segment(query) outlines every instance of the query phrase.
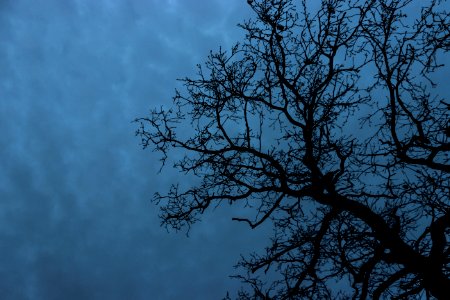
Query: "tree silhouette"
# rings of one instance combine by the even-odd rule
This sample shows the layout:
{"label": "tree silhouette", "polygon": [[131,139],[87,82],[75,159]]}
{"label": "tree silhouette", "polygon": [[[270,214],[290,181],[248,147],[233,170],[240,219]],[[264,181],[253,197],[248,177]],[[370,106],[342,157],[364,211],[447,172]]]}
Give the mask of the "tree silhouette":
{"label": "tree silhouette", "polygon": [[322,0],[319,7],[311,7],[314,1],[256,0],[248,2],[257,17],[239,25],[246,33],[245,40],[227,51],[211,52],[205,64],[198,66],[198,77],[182,79],[187,91],[175,93],[173,109],[154,109],[148,117],[136,119],[141,124],[136,134],[142,137],[142,145],[161,152],[163,164],[170,155],[169,150],[180,147],[186,154],[174,166],[201,179],[199,184],[183,190],[176,184],[165,195],[157,194],[156,201],[161,207],[163,224],[178,230],[192,225],[210,206],[243,203],[255,213],[253,218],[233,217],[253,228],[270,221],[275,231],[268,247],[238,262],[243,271],[238,277],[245,284],[239,295],[239,299],[346,299],[432,297],[447,300],[450,296],[450,246],[447,239],[450,232],[449,171],[449,101],[437,95],[438,73],[450,47],[449,15],[444,1],[385,0]]}

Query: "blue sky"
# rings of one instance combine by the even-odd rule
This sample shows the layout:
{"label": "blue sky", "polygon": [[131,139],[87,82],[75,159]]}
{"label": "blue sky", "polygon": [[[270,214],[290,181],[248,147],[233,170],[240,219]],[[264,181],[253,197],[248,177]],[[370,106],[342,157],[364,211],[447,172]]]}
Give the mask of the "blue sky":
{"label": "blue sky", "polygon": [[[155,192],[164,192],[173,181],[188,184],[190,180],[168,167],[159,175],[159,155],[141,149],[138,138],[133,135],[138,125],[130,122],[137,117],[145,116],[151,108],[171,105],[175,88],[180,86],[176,79],[196,74],[195,65],[204,61],[210,50],[216,50],[221,46],[226,49],[244,36],[235,24],[252,15],[244,0],[0,0],[0,299],[221,299],[229,291],[232,296],[241,285],[227,276],[238,272],[232,268],[242,254],[248,254],[254,249],[261,249],[268,241],[268,227],[253,231],[241,223],[231,222],[232,209],[223,207],[210,211],[192,229],[189,237],[182,233],[169,232],[159,226],[158,209],[150,200]],[[449,73],[448,67],[435,80],[444,84]],[[445,97],[449,90],[441,90]]]}
{"label": "blue sky", "polygon": [[156,155],[139,147],[139,139],[133,136],[137,125],[130,122],[137,116],[144,116],[151,107],[170,104],[178,78],[194,74],[196,64],[202,62],[208,53],[221,45],[226,48],[243,36],[236,24],[251,14],[245,1],[237,0],[63,0],[2,0],[0,5],[0,156],[2,162],[0,173],[0,299],[221,299],[228,289],[233,295],[240,283],[227,277],[235,272],[233,267],[240,255],[264,244],[264,232],[248,230],[244,225],[230,222],[230,210],[224,209],[207,214],[202,222],[195,226],[188,237],[182,233],[169,233],[159,226],[157,207],[149,201],[155,191],[163,192],[173,180],[187,180],[168,168],[158,176],[159,163]]}

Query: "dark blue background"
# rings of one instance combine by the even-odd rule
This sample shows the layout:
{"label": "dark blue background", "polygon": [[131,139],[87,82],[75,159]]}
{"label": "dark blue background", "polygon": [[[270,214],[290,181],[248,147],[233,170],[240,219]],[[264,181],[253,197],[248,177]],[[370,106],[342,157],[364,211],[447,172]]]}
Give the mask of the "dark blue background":
{"label": "dark blue background", "polygon": [[[145,116],[150,108],[161,106],[170,107],[178,78],[195,74],[195,65],[204,61],[210,49],[217,50],[220,45],[227,49],[244,35],[235,25],[252,14],[243,0],[0,0],[0,299],[221,299],[228,290],[234,295],[240,283],[227,277],[236,272],[233,268],[241,253],[247,254],[253,249],[261,249],[267,241],[268,227],[253,231],[243,224],[231,222],[231,209],[219,208],[206,214],[202,221],[191,230],[189,239],[184,233],[170,234],[159,226],[158,209],[150,200],[155,191],[164,192],[170,183],[180,181],[189,184],[189,180],[168,167],[158,176],[158,156],[149,151],[142,151],[134,134],[137,125],[130,122],[137,116]],[[448,81],[448,68],[445,76],[436,79],[441,82]]]}
{"label": "dark blue background", "polygon": [[170,182],[186,179],[167,167],[160,176],[158,157],[150,151],[142,151],[134,134],[137,125],[130,122],[137,116],[144,116],[150,108],[161,105],[170,106],[177,78],[194,74],[196,63],[202,62],[211,49],[229,46],[243,36],[235,25],[250,13],[245,1],[159,0],[10,0],[0,0],[0,295],[0,299],[220,299],[228,290],[235,292],[239,283],[226,277],[235,272],[233,268],[241,253],[248,253],[262,239],[241,224],[235,224],[226,210],[210,214],[192,230],[189,238],[184,234],[169,234],[159,224],[157,207],[150,201],[155,191],[164,191]]}

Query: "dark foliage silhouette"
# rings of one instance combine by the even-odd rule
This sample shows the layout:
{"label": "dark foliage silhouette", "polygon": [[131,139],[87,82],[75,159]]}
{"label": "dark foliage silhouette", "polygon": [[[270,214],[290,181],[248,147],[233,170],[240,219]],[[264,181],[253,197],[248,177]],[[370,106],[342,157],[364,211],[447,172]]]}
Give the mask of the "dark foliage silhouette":
{"label": "dark foliage silhouette", "polygon": [[169,150],[180,147],[186,154],[174,167],[200,178],[200,183],[184,190],[175,185],[164,195],[156,194],[156,201],[161,207],[163,224],[177,230],[190,227],[208,208],[220,204],[244,203],[255,213],[253,218],[235,217],[235,221],[243,222],[254,228],[270,221],[275,231],[268,247],[239,262],[243,287],[238,296],[242,299],[345,299],[432,297],[450,299],[450,246],[447,239],[450,232],[449,100],[438,94],[438,84],[449,80],[440,78],[450,45],[449,14],[444,1],[385,0],[326,0],[320,1],[256,0],[248,2],[256,17],[239,25],[246,33],[246,39],[228,51],[212,52],[204,65],[198,66],[198,77],[182,79],[187,91],[175,93],[173,109],[154,109],[148,117],[137,119],[142,144],[162,153],[163,164],[170,155]]}

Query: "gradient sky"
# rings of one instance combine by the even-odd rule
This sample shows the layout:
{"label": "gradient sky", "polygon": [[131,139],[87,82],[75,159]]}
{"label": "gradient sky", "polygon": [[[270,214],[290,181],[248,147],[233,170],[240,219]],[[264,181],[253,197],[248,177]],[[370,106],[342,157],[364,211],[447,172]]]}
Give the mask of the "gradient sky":
{"label": "gradient sky", "polygon": [[228,289],[233,296],[240,283],[228,278],[241,253],[245,254],[262,245],[263,232],[249,230],[245,225],[231,222],[229,209],[205,215],[204,221],[195,226],[188,237],[182,233],[169,233],[159,226],[158,209],[150,200],[156,191],[164,192],[169,183],[182,177],[168,168],[158,176],[158,156],[149,151],[142,151],[134,134],[137,125],[130,122],[137,116],[144,116],[152,106],[170,105],[177,79],[195,73],[195,64],[203,62],[207,54],[221,45],[226,48],[243,35],[235,25],[251,14],[244,0],[0,0],[0,276],[0,299],[222,299]]}

